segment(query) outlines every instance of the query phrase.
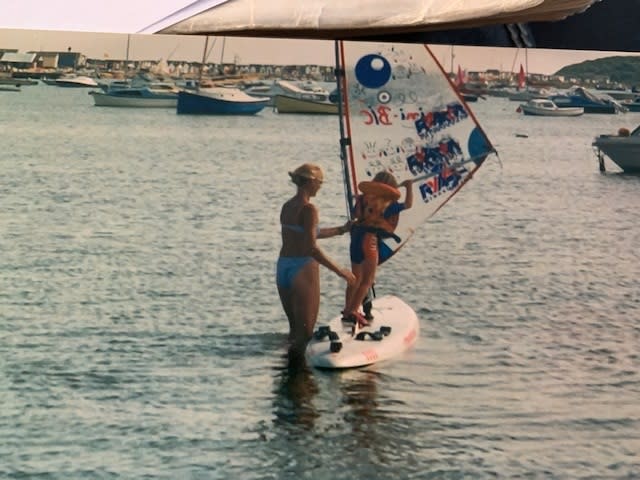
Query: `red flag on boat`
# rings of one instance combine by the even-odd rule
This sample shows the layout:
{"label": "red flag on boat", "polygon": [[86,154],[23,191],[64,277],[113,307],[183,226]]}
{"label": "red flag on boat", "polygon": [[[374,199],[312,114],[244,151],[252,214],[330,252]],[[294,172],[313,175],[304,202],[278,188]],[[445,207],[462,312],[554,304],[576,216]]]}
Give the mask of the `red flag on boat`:
{"label": "red flag on boat", "polygon": [[518,77],[518,89],[522,89],[525,88],[526,82],[526,75],[522,64],[520,64],[520,69]]}

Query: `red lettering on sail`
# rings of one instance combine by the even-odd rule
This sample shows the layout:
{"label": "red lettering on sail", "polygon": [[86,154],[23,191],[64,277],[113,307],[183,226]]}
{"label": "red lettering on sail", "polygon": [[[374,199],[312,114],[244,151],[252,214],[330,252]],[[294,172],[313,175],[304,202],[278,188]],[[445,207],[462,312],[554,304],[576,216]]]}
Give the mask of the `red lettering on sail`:
{"label": "red lettering on sail", "polygon": [[390,108],[385,106],[379,106],[378,109],[378,114],[379,120],[382,125],[391,125],[391,122],[389,118],[389,114]]}
{"label": "red lettering on sail", "polygon": [[364,123],[366,124],[364,125],[370,125],[374,123],[375,119],[373,113],[367,110],[361,110],[361,112],[366,118]]}
{"label": "red lettering on sail", "polygon": [[365,125],[391,125],[390,114],[391,108],[381,105],[376,108],[370,106],[368,110],[360,110],[360,113],[365,116]]}

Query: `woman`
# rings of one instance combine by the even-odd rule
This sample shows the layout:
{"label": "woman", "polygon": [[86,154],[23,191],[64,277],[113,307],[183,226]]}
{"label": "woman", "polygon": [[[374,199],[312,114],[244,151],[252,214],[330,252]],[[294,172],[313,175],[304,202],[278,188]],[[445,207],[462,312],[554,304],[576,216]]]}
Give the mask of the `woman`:
{"label": "woman", "polygon": [[323,173],[319,166],[312,164],[304,164],[289,174],[293,183],[297,186],[297,193],[283,205],[280,216],[282,231],[282,246],[277,264],[277,285],[280,298],[290,326],[289,340],[291,353],[297,356],[303,355],[307,343],[313,334],[319,309],[320,289],[319,264],[325,266],[352,284],[356,279],[349,269],[340,267],[325,254],[316,244],[316,240],[346,233],[350,227],[350,221],[341,227],[318,228],[318,213],[316,208],[309,200],[317,194],[323,181]]}

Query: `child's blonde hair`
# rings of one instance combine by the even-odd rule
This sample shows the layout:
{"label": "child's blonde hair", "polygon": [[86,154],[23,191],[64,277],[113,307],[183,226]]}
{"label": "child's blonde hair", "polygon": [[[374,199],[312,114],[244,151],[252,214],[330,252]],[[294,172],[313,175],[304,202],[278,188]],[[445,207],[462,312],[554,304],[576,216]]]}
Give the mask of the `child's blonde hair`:
{"label": "child's blonde hair", "polygon": [[374,176],[373,181],[383,183],[391,186],[397,189],[398,185],[397,181],[394,175],[387,171],[380,171]]}

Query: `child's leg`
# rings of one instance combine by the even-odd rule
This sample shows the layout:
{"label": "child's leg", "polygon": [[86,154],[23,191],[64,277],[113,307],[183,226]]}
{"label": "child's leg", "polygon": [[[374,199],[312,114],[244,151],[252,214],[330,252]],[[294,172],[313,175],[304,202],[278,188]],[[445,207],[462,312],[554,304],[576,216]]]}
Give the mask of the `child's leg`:
{"label": "child's leg", "polygon": [[364,260],[358,265],[359,269],[359,275],[357,275],[357,281],[353,289],[352,294],[349,298],[345,306],[345,315],[351,313],[356,313],[359,309],[369,289],[374,282],[378,259],[377,238],[375,234],[367,233],[363,238],[363,244]]}

